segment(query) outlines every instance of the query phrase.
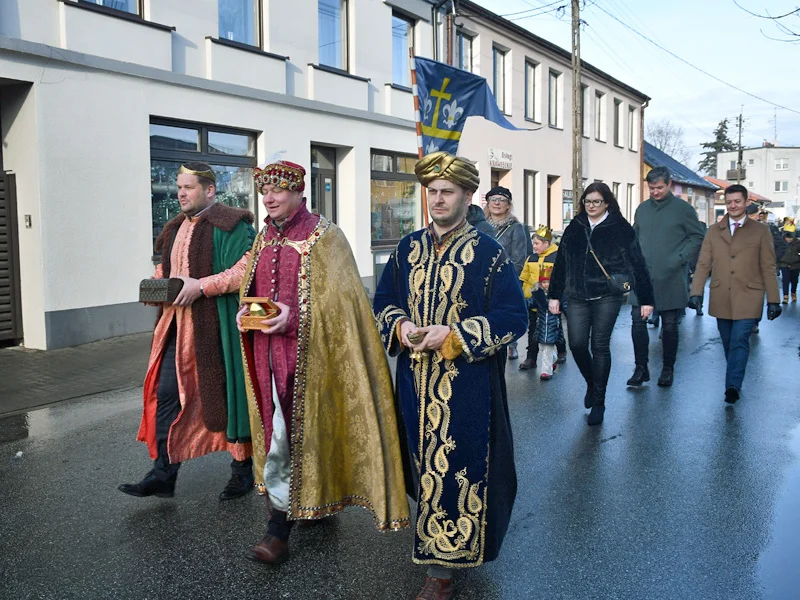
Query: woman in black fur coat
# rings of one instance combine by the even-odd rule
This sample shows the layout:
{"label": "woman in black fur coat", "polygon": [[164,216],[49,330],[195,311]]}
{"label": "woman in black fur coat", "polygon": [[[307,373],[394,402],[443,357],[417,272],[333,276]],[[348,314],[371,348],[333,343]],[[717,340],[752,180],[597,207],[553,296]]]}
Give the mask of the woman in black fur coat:
{"label": "woman in black fur coat", "polygon": [[641,304],[642,318],[647,319],[653,310],[654,299],[652,283],[633,227],[622,216],[616,199],[606,184],[596,182],[587,186],[579,202],[577,215],[567,227],[563,235],[551,279],[549,309],[554,314],[560,314],[561,299],[569,303],[567,318],[569,344],[575,361],[587,384],[584,406],[591,409],[587,423],[594,426],[603,422],[606,389],[611,367],[610,339],[624,296],[614,294],[601,267],[590,251],[589,241],[600,262],[610,276],[621,275],[630,282]]}

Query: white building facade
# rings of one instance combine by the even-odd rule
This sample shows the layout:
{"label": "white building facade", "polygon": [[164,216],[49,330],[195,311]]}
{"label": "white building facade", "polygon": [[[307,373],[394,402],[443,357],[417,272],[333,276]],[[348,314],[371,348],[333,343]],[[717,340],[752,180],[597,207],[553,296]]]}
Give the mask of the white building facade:
{"label": "white building facade", "polygon": [[[407,53],[410,46],[421,56],[433,55],[432,2],[415,0],[0,0],[0,130],[2,134],[0,197],[0,338],[23,340],[28,348],[57,348],[151,329],[155,313],[137,303],[138,283],[154,271],[153,242],[166,221],[177,213],[175,175],[179,163],[200,159],[213,165],[218,175],[220,201],[254,210],[258,225],[266,215],[252,185],[252,169],[277,153],[307,167],[306,194],[312,209],[336,221],[350,240],[365,286],[374,290],[374,278],[401,236],[421,226],[420,189],[413,175],[416,147]],[[513,123],[537,131],[511,132],[474,118],[468,121],[459,153],[479,162],[482,195],[496,182],[513,190],[517,215],[528,224],[547,223],[559,230],[571,215],[571,118],[569,54],[473,4],[460,2],[461,11],[475,16],[459,17],[457,57],[495,86]],[[604,180],[616,190],[627,217],[639,202],[642,107],[647,97],[589,66],[584,71],[585,98],[584,178]]]}
{"label": "white building facade", "polygon": [[[742,156],[742,171],[740,175],[741,184],[747,187],[749,191],[768,198],[772,201],[767,207],[779,219],[788,216],[795,218],[800,217],[800,147],[786,147],[765,145],[761,147],[744,149]],[[717,178],[737,182],[738,151],[718,153],[717,158]]]}

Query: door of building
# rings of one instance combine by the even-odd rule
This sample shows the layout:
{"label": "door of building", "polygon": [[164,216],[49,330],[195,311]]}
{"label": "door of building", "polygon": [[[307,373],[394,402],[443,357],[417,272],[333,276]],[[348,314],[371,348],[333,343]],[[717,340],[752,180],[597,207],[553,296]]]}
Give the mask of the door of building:
{"label": "door of building", "polygon": [[16,189],[14,176],[3,172],[2,167],[2,157],[0,157],[0,341],[16,341],[22,339],[22,327],[19,268],[19,248],[17,236]]}
{"label": "door of building", "polygon": [[336,148],[311,146],[311,204],[310,209],[312,213],[322,215],[334,223],[337,219],[336,210]]}

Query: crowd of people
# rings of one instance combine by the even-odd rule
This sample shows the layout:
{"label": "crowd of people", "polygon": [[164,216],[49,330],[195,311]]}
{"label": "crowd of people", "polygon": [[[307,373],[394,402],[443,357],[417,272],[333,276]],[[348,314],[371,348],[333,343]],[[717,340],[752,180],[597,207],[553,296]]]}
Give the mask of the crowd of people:
{"label": "crowd of people", "polygon": [[[647,177],[651,198],[639,206],[632,225],[626,221],[611,190],[603,183],[591,183],[581,194],[576,214],[557,245],[549,227],[539,226],[532,235],[514,216],[511,191],[499,186],[488,191],[485,211],[472,202],[481,180],[474,162],[437,151],[416,163],[415,174],[427,193],[432,224],[403,238],[385,266],[371,307],[348,242],[337,225],[309,211],[303,196],[306,172],[301,165],[281,160],[253,173],[268,216],[257,235],[252,213],[216,202],[216,175],[207,163],[183,164],[177,182],[181,213],[166,225],[155,246],[162,258],[153,278],[180,280],[183,288],[172,303],[161,303],[144,388],[144,408],[138,439],[147,444],[153,466],[140,482],[118,486],[128,496],[173,497],[180,463],[218,450],[233,456],[231,479],[218,498],[224,501],[242,497],[254,488],[266,498],[266,533],[245,555],[254,562],[273,566],[288,560],[292,527],[299,520],[319,520],[354,505],[369,510],[379,531],[413,528],[412,561],[428,568],[418,600],[447,600],[454,595],[453,578],[458,569],[476,567],[497,558],[510,521],[517,487],[505,378],[508,362],[519,359],[516,341],[527,332],[527,351],[519,370],[538,368],[541,381],[548,381],[567,359],[567,345],[586,385],[584,401],[589,426],[603,423],[611,362],[610,337],[626,296],[631,304],[635,369],[627,385],[637,387],[650,380],[648,319],[659,314],[662,325],[663,362],[657,385],[672,386],[678,352],[678,322],[686,307],[700,308],[707,278],[711,276],[709,313],[716,317],[727,361],[725,401],[739,399],[751,336],[767,297],[769,320],[781,315],[772,231],[747,217],[747,189],[733,185],[725,191],[728,215],[706,233],[692,208],[671,194],[669,172],[654,168]],[[786,303],[790,286],[795,301],[800,247],[786,223],[780,263]],[[394,386],[386,356],[397,356]],[[408,496],[416,501],[416,515],[410,515]]]}

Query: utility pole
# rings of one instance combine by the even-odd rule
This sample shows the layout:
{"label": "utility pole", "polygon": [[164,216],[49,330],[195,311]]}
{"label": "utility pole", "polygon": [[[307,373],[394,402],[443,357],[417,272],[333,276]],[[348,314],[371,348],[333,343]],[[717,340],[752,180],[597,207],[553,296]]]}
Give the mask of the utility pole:
{"label": "utility pole", "polygon": [[737,174],[737,184],[740,184],[741,180],[742,166],[743,157],[742,140],[742,126],[743,120],[742,115],[743,105],[742,105],[738,119],[738,151]]}
{"label": "utility pole", "polygon": [[572,0],[572,90],[573,94],[572,113],[573,142],[572,171],[572,180],[573,202],[576,202],[582,191],[582,97],[580,51],[580,4],[581,0]]}

